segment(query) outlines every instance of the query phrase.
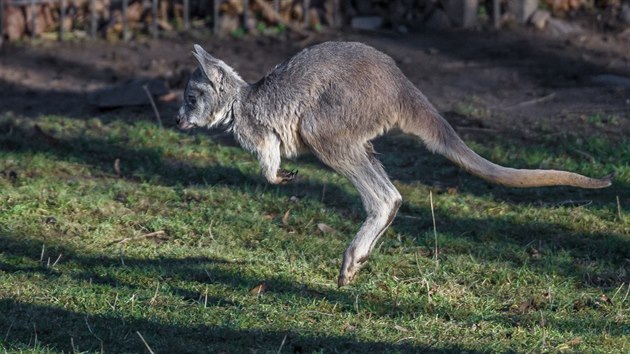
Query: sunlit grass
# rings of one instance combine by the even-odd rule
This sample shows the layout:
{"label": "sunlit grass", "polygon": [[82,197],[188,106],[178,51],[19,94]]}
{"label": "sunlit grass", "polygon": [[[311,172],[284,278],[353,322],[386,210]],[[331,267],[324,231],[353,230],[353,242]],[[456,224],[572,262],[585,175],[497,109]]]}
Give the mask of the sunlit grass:
{"label": "sunlit grass", "polygon": [[[413,139],[390,136],[376,144],[386,167],[405,199],[400,214],[355,282],[345,289],[335,287],[343,250],[362,221],[363,212],[355,191],[347,181],[308,157],[285,165],[301,170],[297,182],[281,187],[265,184],[255,159],[235,146],[217,143],[203,132],[188,134],[141,121],[103,123],[97,119],[78,120],[55,116],[31,120],[5,115],[0,121],[0,347],[12,351],[77,351],[140,352],[146,350],[138,331],[155,352],[277,352],[282,345],[284,352],[451,351],[517,351],[626,352],[630,350],[629,285],[630,224],[628,217],[630,174],[630,142],[608,141],[600,137],[543,141],[539,146],[521,146],[497,139],[469,141],[476,151],[499,163],[517,167],[566,169],[594,176],[617,172],[614,187],[597,191],[562,188],[519,190],[491,186],[459,170],[443,158],[429,154]],[[438,236],[438,262],[434,261],[434,241],[428,195],[433,189]],[[324,232],[317,225],[323,223],[335,230]]]}

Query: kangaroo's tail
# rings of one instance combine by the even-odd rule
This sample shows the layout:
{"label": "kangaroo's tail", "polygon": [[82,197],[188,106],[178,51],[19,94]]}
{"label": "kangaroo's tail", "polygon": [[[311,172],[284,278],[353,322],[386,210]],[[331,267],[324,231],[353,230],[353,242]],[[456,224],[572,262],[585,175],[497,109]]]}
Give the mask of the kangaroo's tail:
{"label": "kangaroo's tail", "polygon": [[423,98],[418,102],[421,106],[414,109],[414,116],[402,122],[401,128],[404,132],[419,136],[431,151],[441,154],[465,170],[489,182],[511,187],[529,187],[558,186],[562,185],[593,189],[609,187],[612,183],[614,173],[598,179],[570,172],[555,170],[527,169],[517,169],[504,167],[491,162],[478,155],[467,146],[457,134],[448,122]]}

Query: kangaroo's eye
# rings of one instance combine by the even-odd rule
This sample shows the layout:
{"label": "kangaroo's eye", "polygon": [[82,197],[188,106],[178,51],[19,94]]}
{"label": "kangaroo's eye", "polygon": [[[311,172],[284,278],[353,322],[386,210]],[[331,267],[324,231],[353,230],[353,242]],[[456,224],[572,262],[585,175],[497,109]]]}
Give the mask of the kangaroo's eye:
{"label": "kangaroo's eye", "polygon": [[188,95],[187,98],[188,102],[192,105],[195,105],[197,101],[197,100],[196,96],[192,95]]}

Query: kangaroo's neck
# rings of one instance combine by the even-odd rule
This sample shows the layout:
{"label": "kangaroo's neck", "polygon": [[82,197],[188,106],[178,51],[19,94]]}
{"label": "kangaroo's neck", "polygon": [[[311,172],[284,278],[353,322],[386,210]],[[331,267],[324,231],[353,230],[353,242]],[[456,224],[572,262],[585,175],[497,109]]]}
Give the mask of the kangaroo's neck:
{"label": "kangaroo's neck", "polygon": [[235,123],[243,119],[246,114],[244,111],[243,103],[246,102],[248,94],[251,89],[251,85],[241,80],[233,95],[228,98],[226,104],[222,110],[222,118],[221,125],[227,132],[232,132]]}

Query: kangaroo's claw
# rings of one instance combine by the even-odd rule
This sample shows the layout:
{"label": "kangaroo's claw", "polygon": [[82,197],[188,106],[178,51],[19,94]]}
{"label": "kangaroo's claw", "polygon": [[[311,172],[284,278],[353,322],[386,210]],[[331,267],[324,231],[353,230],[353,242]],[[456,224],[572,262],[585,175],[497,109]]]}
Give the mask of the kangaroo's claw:
{"label": "kangaroo's claw", "polygon": [[291,181],[297,176],[299,170],[295,170],[291,171],[283,169],[279,169],[277,173],[277,178],[278,176],[281,180],[280,184],[281,183],[287,183]]}

